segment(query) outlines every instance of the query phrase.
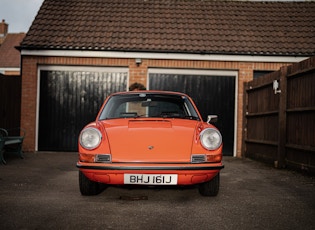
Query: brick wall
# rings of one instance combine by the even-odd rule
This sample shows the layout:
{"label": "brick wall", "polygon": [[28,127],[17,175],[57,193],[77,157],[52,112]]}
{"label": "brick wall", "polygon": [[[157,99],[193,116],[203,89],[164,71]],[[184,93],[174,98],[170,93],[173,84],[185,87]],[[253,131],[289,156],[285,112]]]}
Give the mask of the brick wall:
{"label": "brick wall", "polygon": [[147,80],[148,68],[172,68],[195,69],[218,70],[229,70],[238,71],[238,96],[237,113],[237,156],[241,156],[242,132],[243,102],[243,82],[252,80],[254,70],[277,70],[282,66],[290,64],[291,63],[263,63],[241,62],[215,61],[166,60],[160,60],[142,59],[140,65],[135,64],[135,59],[97,58],[60,57],[46,57],[24,56],[22,58],[22,88],[21,125],[27,132],[24,143],[24,151],[34,151],[36,143],[36,112],[37,90],[37,65],[80,65],[101,67],[129,67],[129,85],[134,82],[138,82],[147,85]]}

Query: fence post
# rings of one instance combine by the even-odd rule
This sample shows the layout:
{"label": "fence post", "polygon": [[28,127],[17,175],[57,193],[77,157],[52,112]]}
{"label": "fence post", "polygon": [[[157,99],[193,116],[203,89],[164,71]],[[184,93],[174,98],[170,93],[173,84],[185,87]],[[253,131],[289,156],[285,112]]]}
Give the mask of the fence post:
{"label": "fence post", "polygon": [[241,157],[246,157],[246,146],[245,141],[247,137],[247,120],[246,113],[247,115],[248,98],[247,87],[248,89],[248,82],[244,82],[243,85],[243,114],[242,131],[242,140],[241,153]]}
{"label": "fence post", "polygon": [[277,158],[275,162],[275,167],[278,168],[284,168],[285,166],[285,159],[286,147],[285,149],[286,141],[286,119],[287,99],[287,74],[288,68],[289,67],[285,66],[280,68],[280,89],[281,91],[279,101],[279,120],[278,141],[278,145]]}

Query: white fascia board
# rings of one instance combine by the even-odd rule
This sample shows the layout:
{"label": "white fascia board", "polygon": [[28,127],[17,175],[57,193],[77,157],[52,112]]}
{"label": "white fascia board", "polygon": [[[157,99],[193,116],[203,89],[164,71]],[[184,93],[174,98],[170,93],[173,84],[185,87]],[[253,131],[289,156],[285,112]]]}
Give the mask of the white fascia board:
{"label": "white fascia board", "polygon": [[0,66],[0,72],[3,73],[7,71],[20,71],[20,68],[13,68],[15,67],[9,68],[1,68]]}
{"label": "white fascia board", "polygon": [[276,63],[287,62],[291,63],[294,62],[300,62],[310,57],[279,56],[264,56],[242,55],[230,55],[208,54],[192,54],[170,53],[155,53],[133,52],[126,52],[104,51],[90,51],[68,50],[21,50],[21,56],[48,56],[71,57],[84,57],[107,58],[139,58],[148,59],[171,60],[189,60],[212,61],[225,61],[248,62],[278,62]]}
{"label": "white fascia board", "polygon": [[78,71],[83,72],[81,71],[94,72],[105,72],[103,71],[110,72],[118,73],[123,72],[128,72],[129,70],[129,68],[125,67],[89,67],[83,66],[85,67],[79,66],[66,66],[52,65],[54,66],[46,65],[39,65],[38,69],[41,71],[41,70],[50,71]]}
{"label": "white fascia board", "polygon": [[198,75],[203,75],[222,76],[232,76],[234,77],[238,75],[238,71],[228,70],[205,70],[187,69],[181,69],[163,68],[149,68],[148,71],[149,75],[150,73],[167,74],[179,74]]}

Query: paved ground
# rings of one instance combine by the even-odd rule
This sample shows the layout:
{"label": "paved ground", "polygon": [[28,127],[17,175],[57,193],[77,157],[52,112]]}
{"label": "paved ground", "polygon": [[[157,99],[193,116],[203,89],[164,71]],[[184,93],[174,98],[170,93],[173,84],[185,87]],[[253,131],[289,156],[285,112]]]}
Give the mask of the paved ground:
{"label": "paved ground", "polygon": [[[315,229],[315,179],[295,172],[284,170],[278,170],[257,162],[248,159],[224,158],[225,167],[221,173],[221,187],[218,197],[201,197],[195,187],[185,188],[160,189],[152,188],[134,189],[118,187],[110,187],[98,196],[86,197],[80,195],[78,187],[78,171],[75,165],[77,157],[76,153],[25,153],[25,160],[13,157],[7,158],[7,166],[0,165],[0,229],[145,229],[266,229]],[[129,198],[148,198],[143,200],[124,199]]]}

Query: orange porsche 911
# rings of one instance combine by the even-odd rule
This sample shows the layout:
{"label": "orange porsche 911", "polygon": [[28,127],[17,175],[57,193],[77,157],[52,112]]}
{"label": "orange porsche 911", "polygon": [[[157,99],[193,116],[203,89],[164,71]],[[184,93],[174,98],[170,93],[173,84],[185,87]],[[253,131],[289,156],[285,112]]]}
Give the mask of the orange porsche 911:
{"label": "orange porsche 911", "polygon": [[214,115],[209,115],[207,122],[203,121],[194,103],[190,97],[183,93],[160,91],[134,91],[111,94],[105,101],[95,121],[87,125],[81,132],[79,138],[79,159],[77,163],[79,170],[79,187],[82,195],[97,195],[108,185],[127,185],[174,186],[197,185],[202,196],[216,196],[219,190],[220,178],[220,170],[224,167],[222,163],[222,137],[218,129],[210,123],[218,117]]}

